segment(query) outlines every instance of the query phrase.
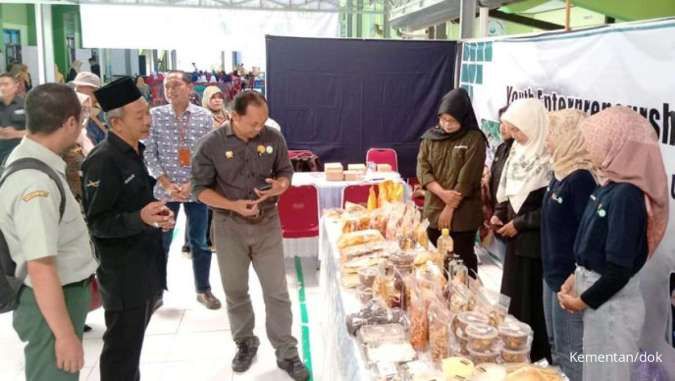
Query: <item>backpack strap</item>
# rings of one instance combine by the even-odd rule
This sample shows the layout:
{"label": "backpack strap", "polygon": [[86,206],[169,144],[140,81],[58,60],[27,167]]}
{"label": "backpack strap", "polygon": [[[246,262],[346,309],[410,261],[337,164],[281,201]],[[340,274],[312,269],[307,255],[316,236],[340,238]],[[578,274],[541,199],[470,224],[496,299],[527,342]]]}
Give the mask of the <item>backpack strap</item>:
{"label": "backpack strap", "polygon": [[0,179],[0,188],[10,175],[21,170],[30,169],[36,170],[44,173],[54,181],[59,191],[61,198],[59,208],[59,221],[60,223],[65,212],[66,198],[65,190],[60,179],[58,174],[50,167],[46,163],[34,158],[21,158],[11,163],[5,167],[2,173],[2,177]]}

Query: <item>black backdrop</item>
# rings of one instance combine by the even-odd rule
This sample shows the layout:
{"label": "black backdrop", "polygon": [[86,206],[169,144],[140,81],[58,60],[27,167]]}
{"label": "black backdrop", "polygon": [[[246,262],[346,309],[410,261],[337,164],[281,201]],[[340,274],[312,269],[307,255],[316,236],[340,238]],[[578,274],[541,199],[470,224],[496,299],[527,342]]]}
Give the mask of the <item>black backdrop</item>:
{"label": "black backdrop", "polygon": [[421,41],[322,39],[267,36],[267,91],[271,117],[280,123],[290,149],[308,149],[318,154],[323,162],[364,163],[366,151],[371,147],[394,148],[398,152],[399,170],[404,177],[414,176],[419,140],[424,131],[436,123],[436,113],[441,97],[452,88],[456,43],[448,41]]}

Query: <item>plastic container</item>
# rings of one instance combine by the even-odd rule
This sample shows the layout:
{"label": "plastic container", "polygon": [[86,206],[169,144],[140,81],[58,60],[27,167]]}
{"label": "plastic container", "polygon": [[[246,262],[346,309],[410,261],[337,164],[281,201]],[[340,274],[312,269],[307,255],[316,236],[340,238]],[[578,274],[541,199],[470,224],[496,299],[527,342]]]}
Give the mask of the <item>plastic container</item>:
{"label": "plastic container", "polygon": [[477,351],[489,351],[496,342],[498,335],[497,329],[487,324],[471,324],[466,327],[465,331],[465,335],[468,340],[469,347],[470,347]]}
{"label": "plastic container", "polygon": [[462,357],[453,357],[442,360],[442,368],[443,374],[446,379],[451,379],[454,377],[462,377],[468,380],[472,376],[475,367],[472,361],[466,358]]}
{"label": "plastic container", "polygon": [[511,350],[504,348],[501,352],[502,360],[506,363],[530,363],[530,349],[528,348],[523,349],[519,350]]}
{"label": "plastic container", "polygon": [[496,363],[500,355],[499,351],[491,349],[485,351],[479,350],[472,348],[471,343],[467,347],[467,351],[469,356],[475,364],[492,363]]}
{"label": "plastic container", "polygon": [[359,330],[358,335],[359,340],[364,344],[373,345],[381,344],[387,342],[404,342],[406,339],[406,331],[402,324],[393,323],[394,324],[368,325],[364,326]]}
{"label": "plastic container", "polygon": [[453,322],[453,330],[457,336],[458,331],[463,334],[467,326],[471,324],[488,324],[489,320],[488,316],[484,314],[477,312],[468,311],[460,313],[456,316]]}
{"label": "plastic container", "polygon": [[360,269],[359,272],[358,270],[360,285],[367,288],[372,288],[374,282],[378,274],[378,270],[374,268],[370,267]]}
{"label": "plastic container", "polygon": [[360,288],[357,292],[361,303],[365,304],[372,300],[373,298],[373,289],[369,287],[365,288]]}
{"label": "plastic container", "polygon": [[504,381],[507,376],[507,370],[501,365],[493,363],[483,363],[485,364],[477,365],[473,374],[472,381]]}
{"label": "plastic container", "polygon": [[499,334],[504,344],[506,349],[513,350],[521,350],[527,347],[532,331],[531,327],[525,323],[509,321],[502,324],[499,328]]}

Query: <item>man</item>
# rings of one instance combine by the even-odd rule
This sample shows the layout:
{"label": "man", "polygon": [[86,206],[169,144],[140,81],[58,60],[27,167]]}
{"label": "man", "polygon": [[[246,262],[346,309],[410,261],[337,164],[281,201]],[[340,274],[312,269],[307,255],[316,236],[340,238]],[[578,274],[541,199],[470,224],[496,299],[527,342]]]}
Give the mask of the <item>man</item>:
{"label": "man", "polygon": [[[192,88],[189,74],[176,71],[168,74],[164,81],[165,95],[169,104],[152,109],[152,126],[149,137],[146,142],[145,160],[151,175],[157,179],[154,194],[157,199],[167,202],[167,206],[176,216],[182,204],[187,217],[188,240],[192,253],[192,263],[198,302],[210,309],[220,309],[221,302],[212,294],[209,280],[212,254],[207,244],[208,209],[206,205],[192,199],[191,175],[192,171],[191,162],[192,153],[200,139],[211,131],[213,125],[211,113],[207,110],[189,103],[189,98]],[[164,254],[168,257],[173,236],[173,229],[163,234]]]}
{"label": "man", "polygon": [[89,120],[86,126],[87,136],[95,146],[104,140],[107,134],[107,129],[104,122],[104,115],[96,98],[95,91],[99,89],[101,85],[100,77],[95,74],[90,72],[79,72],[72,82],[77,92],[84,94],[90,97],[93,106],[91,109]]}
{"label": "man", "polygon": [[18,96],[19,84],[15,77],[7,72],[0,75],[0,96],[3,100],[0,103],[0,167],[12,150],[18,145],[25,133],[25,121],[24,100]]}
{"label": "man", "polygon": [[91,72],[100,78],[101,75],[100,70],[100,66],[97,62],[96,58],[95,57],[91,57],[88,61],[90,66]]}
{"label": "man", "polygon": [[100,360],[101,381],[131,381],[140,379],[139,362],[145,332],[156,304],[166,287],[166,260],[162,249],[161,230],[173,229],[173,216],[164,203],[154,200],[152,190],[155,181],[149,176],[142,159],[144,146],[138,142],[147,136],[150,128],[149,107],[130,77],[124,77],[109,84],[96,91],[96,95],[110,122],[111,132],[102,143],[94,148],[82,165],[83,177],[83,202],[87,220],[99,261],[98,276],[105,312],[106,331],[103,337],[104,344]]}
{"label": "man", "polygon": [[[85,319],[90,303],[89,281],[97,266],[89,242],[89,235],[78,203],[69,191],[61,192],[56,182],[45,173],[34,169],[25,169],[9,174],[2,187],[0,201],[0,227],[6,239],[11,257],[17,266],[17,277],[27,274],[19,298],[19,304],[13,315],[13,325],[21,340],[27,343],[24,349],[26,361],[25,373],[27,381],[50,380],[77,380],[84,363],[83,347],[81,342]],[[28,94],[26,104],[28,134],[8,157],[7,164],[26,158],[38,159],[56,174],[62,189],[69,189],[65,178],[66,164],[59,156],[74,144],[80,134],[80,105],[74,91],[65,85],[47,84],[37,87]],[[65,202],[61,216],[61,202]]]}
{"label": "man", "polygon": [[234,98],[232,120],[209,134],[201,142],[193,160],[193,193],[201,201],[214,209],[213,223],[217,256],[228,309],[228,314],[233,337],[238,349],[232,363],[233,371],[242,372],[248,370],[258,350],[259,340],[254,334],[254,315],[248,291],[248,280],[249,268],[252,263],[262,286],[267,315],[266,329],[268,338],[276,350],[277,364],[296,380],[308,380],[308,372],[298,356],[296,339],[291,334],[292,315],[284,268],[281,229],[276,203],[277,197],[288,189],[293,174],[285,141],[281,133],[263,126],[268,117],[267,102],[262,95],[254,91],[244,91]]}

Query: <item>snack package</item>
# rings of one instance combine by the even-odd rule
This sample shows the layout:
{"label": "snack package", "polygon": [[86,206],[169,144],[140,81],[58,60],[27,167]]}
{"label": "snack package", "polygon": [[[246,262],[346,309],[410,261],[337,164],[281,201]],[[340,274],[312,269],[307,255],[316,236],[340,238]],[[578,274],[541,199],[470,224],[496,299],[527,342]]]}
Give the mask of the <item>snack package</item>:
{"label": "snack package", "polygon": [[377,197],[374,186],[371,186],[369,190],[369,195],[367,203],[367,209],[370,211],[376,210],[378,206]]}
{"label": "snack package", "polygon": [[388,309],[380,300],[374,299],[369,302],[359,311],[355,313],[347,315],[346,320],[347,329],[350,334],[355,336],[362,327],[368,325],[377,325],[393,323],[398,323],[406,327],[408,326],[408,322],[404,313],[399,309]]}
{"label": "snack package", "polygon": [[434,362],[439,362],[450,355],[450,343],[449,330],[450,314],[444,302],[439,299],[435,299],[430,303],[428,313],[429,319],[429,342],[432,358]]}
{"label": "snack package", "polygon": [[360,212],[364,212],[368,210],[362,205],[354,203],[347,201],[345,204],[345,212],[350,213]]}
{"label": "snack package", "polygon": [[475,310],[486,314],[489,318],[489,324],[495,327],[498,327],[503,324],[507,316],[510,303],[510,298],[507,296],[495,291],[482,287],[476,295],[476,305]]}
{"label": "snack package", "polygon": [[371,242],[377,242],[384,241],[384,238],[380,232],[376,230],[369,229],[367,230],[359,231],[348,233],[343,234],[338,240],[337,245],[339,249],[343,249],[347,247],[352,246],[363,244]]}
{"label": "snack package", "polygon": [[411,291],[411,300],[408,309],[410,320],[410,342],[414,349],[418,351],[424,351],[428,345],[429,333],[427,314],[427,304],[420,288],[416,288]]}
{"label": "snack package", "polygon": [[471,310],[474,303],[474,298],[470,289],[463,284],[452,282],[448,282],[449,296],[449,307],[450,311],[454,314],[458,314],[462,312]]}
{"label": "snack package", "polygon": [[[427,232],[430,223],[428,219],[425,219],[419,224],[415,227],[414,238],[419,245],[425,249],[429,249],[430,244],[429,239]],[[442,262],[439,266],[442,267]]]}

